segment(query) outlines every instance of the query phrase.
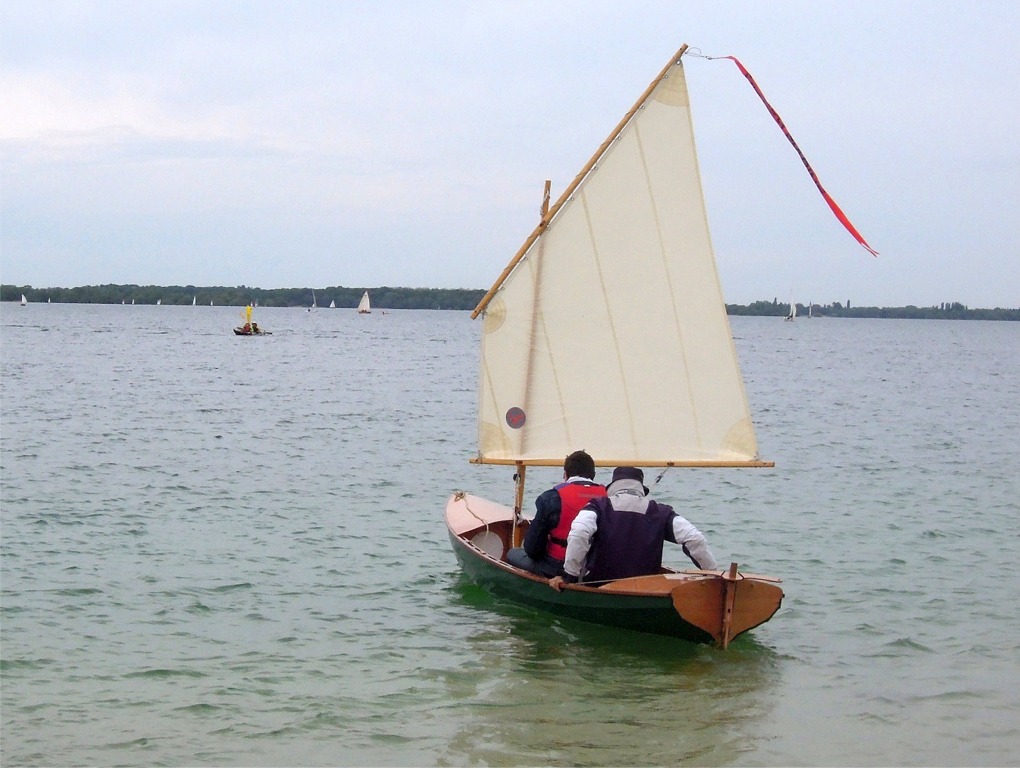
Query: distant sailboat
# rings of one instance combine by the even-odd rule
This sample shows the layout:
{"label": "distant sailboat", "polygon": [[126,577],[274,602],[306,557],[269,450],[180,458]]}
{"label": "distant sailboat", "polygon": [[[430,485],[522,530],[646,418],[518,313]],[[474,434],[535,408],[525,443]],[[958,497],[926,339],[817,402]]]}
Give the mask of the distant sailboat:
{"label": "distant sailboat", "polygon": [[312,294],[313,299],[312,300],[312,304],[308,311],[310,311],[314,309],[317,309],[317,304],[315,295],[314,290]]}
{"label": "distant sailboat", "polygon": [[26,306],[28,302],[26,297],[23,293],[21,296],[21,303],[20,301],[21,306]]}
{"label": "distant sailboat", "polygon": [[193,301],[192,306],[195,306],[197,303],[197,295],[195,296],[193,296]]}
{"label": "distant sailboat", "polygon": [[789,313],[784,320],[788,321],[792,321],[796,319],[797,311],[795,303],[791,299]]}
{"label": "distant sailboat", "polygon": [[245,309],[242,315],[245,321],[243,326],[233,328],[234,334],[240,336],[254,336],[271,335],[271,332],[262,329],[252,320],[253,304],[249,304]]}
{"label": "distant sailboat", "polygon": [[330,308],[334,308],[336,307],[335,303],[336,302],[331,300],[329,307]]}
{"label": "distant sailboat", "polygon": [[370,304],[369,295],[366,290],[359,303],[357,310],[358,314],[366,314],[371,312]]}
{"label": "distant sailboat", "polygon": [[160,306],[161,304],[161,299],[158,299],[156,303],[157,306]]}

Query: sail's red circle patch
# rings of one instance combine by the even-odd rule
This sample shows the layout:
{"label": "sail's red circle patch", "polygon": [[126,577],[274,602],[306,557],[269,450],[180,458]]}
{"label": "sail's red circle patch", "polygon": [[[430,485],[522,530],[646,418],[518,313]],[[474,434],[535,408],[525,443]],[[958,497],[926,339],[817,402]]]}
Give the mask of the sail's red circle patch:
{"label": "sail's red circle patch", "polygon": [[507,411],[505,416],[507,424],[513,429],[519,429],[524,426],[526,419],[526,415],[523,409],[516,407],[512,407]]}

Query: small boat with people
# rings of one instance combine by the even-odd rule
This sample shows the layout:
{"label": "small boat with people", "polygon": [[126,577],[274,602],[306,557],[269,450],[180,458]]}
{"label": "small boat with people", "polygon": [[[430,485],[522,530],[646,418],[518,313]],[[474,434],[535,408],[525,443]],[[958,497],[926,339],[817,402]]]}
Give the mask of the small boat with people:
{"label": "small boat with people", "polygon": [[[586,580],[599,546],[597,535],[576,582],[528,570],[507,560],[509,551],[520,547],[533,520],[523,515],[525,479],[529,467],[565,467],[564,457],[583,447],[597,465],[644,479],[643,468],[771,467],[759,454],[711,244],[695,148],[689,98],[682,59],[686,46],[681,47],[551,208],[547,180],[540,222],[471,314],[483,318],[476,464],[513,467],[513,506],[458,490],[449,498],[444,515],[449,537],[463,574],[496,596],[570,618],[727,647],[734,638],[774,617],[784,597],[779,578],[743,572],[739,567],[674,569],[660,564],[651,571],[619,578]],[[572,562],[569,544],[549,536],[566,550],[566,562]],[[597,367],[578,364],[578,360],[599,360]]]}
{"label": "small boat with people", "polygon": [[235,335],[242,336],[256,336],[271,335],[271,332],[263,330],[258,324],[252,320],[253,306],[248,304],[243,315],[245,321],[243,325],[238,327],[234,327],[233,331]]}
{"label": "small boat with people", "polygon": [[[562,616],[726,647],[738,636],[772,619],[785,597],[779,578],[742,571],[736,562],[720,568],[699,531],[667,505],[649,499],[642,468],[669,470],[772,467],[774,462],[761,460],[713,253],[695,145],[692,114],[683,61],[685,54],[733,61],[793,145],[823,198],[844,227],[870,254],[877,255],[825,191],[785,125],[736,57],[707,57],[682,46],[551,207],[547,180],[540,221],[471,314],[482,317],[477,451],[471,463],[513,468],[513,506],[456,490],[448,500],[444,518],[454,553],[465,575],[495,595]],[[523,516],[525,479],[529,467],[563,467],[565,483],[554,490],[560,501],[543,522],[540,495],[533,519]],[[538,563],[522,546],[532,525],[537,533],[548,529],[546,555],[551,562]],[[678,569],[662,565],[662,543],[679,543],[696,568]],[[582,477],[568,477],[571,458],[586,453],[591,471]],[[604,489],[594,482],[595,467],[614,467],[613,478]],[[577,484],[591,488],[588,496],[562,488]]]}

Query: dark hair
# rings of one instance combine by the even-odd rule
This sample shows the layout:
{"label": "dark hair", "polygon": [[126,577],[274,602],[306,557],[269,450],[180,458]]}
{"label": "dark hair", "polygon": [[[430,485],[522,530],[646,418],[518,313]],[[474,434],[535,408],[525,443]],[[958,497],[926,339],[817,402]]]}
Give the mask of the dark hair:
{"label": "dark hair", "polygon": [[595,474],[595,466],[594,461],[590,455],[583,450],[579,450],[572,453],[566,457],[563,467],[567,477],[578,476],[594,480]]}

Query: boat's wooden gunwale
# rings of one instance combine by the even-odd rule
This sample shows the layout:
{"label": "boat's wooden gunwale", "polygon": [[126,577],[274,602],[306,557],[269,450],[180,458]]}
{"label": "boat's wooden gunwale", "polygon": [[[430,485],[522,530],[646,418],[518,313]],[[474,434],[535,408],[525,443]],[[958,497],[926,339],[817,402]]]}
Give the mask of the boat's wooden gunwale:
{"label": "boat's wooden gunwale", "polygon": [[[668,596],[677,584],[662,578],[663,588],[641,588],[627,584],[629,578],[596,586],[580,583],[563,583],[563,590],[627,596],[648,597]],[[548,586],[548,579],[516,567],[503,560],[496,559],[463,536],[457,536],[461,543],[479,557],[487,561],[494,567],[516,576]],[[670,571],[657,577],[633,577],[637,579],[648,579],[672,576],[681,577],[682,573]],[[700,576],[694,575],[683,578],[697,578]]]}

